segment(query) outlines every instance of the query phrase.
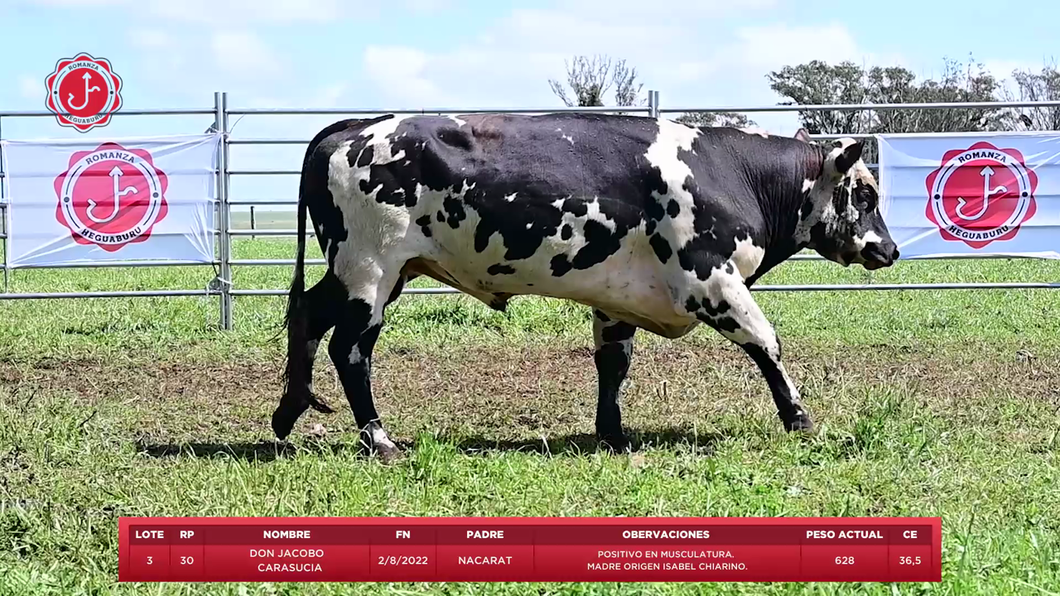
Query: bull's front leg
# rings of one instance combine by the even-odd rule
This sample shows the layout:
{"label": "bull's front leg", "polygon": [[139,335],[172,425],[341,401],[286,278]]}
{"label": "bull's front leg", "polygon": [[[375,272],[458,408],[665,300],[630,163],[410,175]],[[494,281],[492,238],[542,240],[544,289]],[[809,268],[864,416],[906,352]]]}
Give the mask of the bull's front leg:
{"label": "bull's front leg", "polygon": [[706,282],[701,282],[686,303],[686,309],[744,350],[758,366],[767,382],[785,430],[790,431],[808,431],[813,429],[812,421],[801,402],[799,393],[781,362],[782,347],[775,330],[754,300],[750,291],[742,279],[735,274],[718,268]]}
{"label": "bull's front leg", "polygon": [[625,450],[629,445],[623,430],[619,402],[621,387],[628,373],[632,355],[633,339],[636,329],[633,325],[612,319],[600,311],[594,310],[593,327],[595,344],[594,359],[598,375],[598,403],[596,417],[596,433],[598,439],[614,449]]}

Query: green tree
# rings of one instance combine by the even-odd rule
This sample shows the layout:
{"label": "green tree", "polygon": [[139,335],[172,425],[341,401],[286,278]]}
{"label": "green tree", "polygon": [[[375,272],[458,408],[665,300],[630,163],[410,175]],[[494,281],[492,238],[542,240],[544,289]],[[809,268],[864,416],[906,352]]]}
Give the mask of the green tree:
{"label": "green tree", "polygon": [[[1001,89],[1001,82],[979,64],[970,59],[966,66],[955,60],[946,60],[942,75],[938,80],[931,79],[925,80],[918,85],[910,84],[912,93],[895,92],[891,87],[877,83],[871,73],[869,77],[873,103],[892,103],[915,102],[921,103],[990,102],[998,100],[997,94]],[[1005,110],[992,108],[947,108],[943,109],[896,110],[879,111],[873,132],[972,132],[1002,130],[1008,125],[1008,116]]]}
{"label": "green tree", "polygon": [[625,59],[614,62],[609,57],[599,56],[588,57],[580,55],[565,63],[567,74],[567,87],[555,79],[549,79],[550,89],[569,107],[588,107],[605,106],[604,100],[608,91],[614,87],[614,103],[618,106],[633,106],[642,104],[639,95],[643,85],[637,81],[638,74],[635,68],[627,67]]}
{"label": "green tree", "polygon": [[[1013,71],[1012,76],[1018,90],[1015,96],[1010,92],[1006,92],[1006,99],[1013,101],[1060,101],[1060,74],[1055,63],[1046,65],[1037,73],[1027,69]],[[1016,108],[1010,111],[1010,119],[1014,128],[1026,130],[1060,130],[1060,107],[1044,107]]]}
{"label": "green tree", "polygon": [[[793,66],[787,66],[766,75],[772,90],[789,101],[782,101],[780,105],[824,105],[865,103],[868,98],[864,69],[852,62],[846,61],[833,66],[817,59],[809,62]],[[801,125],[813,134],[866,133],[871,121],[866,111],[830,111],[799,111]]]}
{"label": "green tree", "polygon": [[[767,75],[772,89],[787,100],[783,104],[796,105],[967,102],[996,101],[996,94],[1000,89],[1000,82],[980,65],[970,60],[966,66],[955,60],[945,60],[943,73],[939,78],[918,81],[914,73],[903,67],[862,67],[848,60],[833,66],[821,61],[813,61],[795,66],[786,66]],[[1008,121],[1005,111],[1000,109],[945,108],[909,110],[799,111],[801,124],[814,134],[852,134],[927,132],[971,132],[1003,129]]]}
{"label": "green tree", "polygon": [[[965,65],[953,60],[945,60],[943,73],[936,79],[919,80],[911,70],[898,66],[865,68],[847,60],[834,66],[818,60],[784,68],[767,74],[772,90],[788,100],[780,103],[787,105],[888,104],[906,103],[994,102],[1002,85],[994,76],[972,60]],[[972,132],[1007,129],[1013,117],[1005,110],[996,108],[933,108],[896,110],[887,109],[799,111],[800,122],[811,134],[864,134],[930,132]],[[879,150],[870,138],[862,155],[868,164],[876,162]]]}
{"label": "green tree", "polygon": [[[636,68],[628,66],[624,59],[613,61],[610,57],[577,55],[565,63],[567,77],[566,84],[554,79],[548,81],[553,92],[567,107],[601,107],[606,105],[605,98],[609,91],[613,88],[614,105],[619,107],[644,105],[645,101],[639,98],[644,84],[637,81],[638,75]],[[730,112],[689,112],[678,117],[675,121],[694,126],[718,126],[747,127],[756,124],[744,115]]]}
{"label": "green tree", "polygon": [[746,115],[733,112],[688,112],[675,119],[676,121],[690,126],[713,127],[728,127],[743,128],[756,125],[754,121],[750,120]]}

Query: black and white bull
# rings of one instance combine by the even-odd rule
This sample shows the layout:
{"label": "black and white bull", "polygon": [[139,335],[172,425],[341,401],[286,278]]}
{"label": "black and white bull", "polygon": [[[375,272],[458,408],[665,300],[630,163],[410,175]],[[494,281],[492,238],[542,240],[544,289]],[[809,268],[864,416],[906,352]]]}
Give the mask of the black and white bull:
{"label": "black and white bull", "polygon": [[[385,307],[397,298],[408,280],[425,274],[503,311],[512,296],[532,294],[573,300],[594,309],[595,364],[598,372],[597,436],[611,446],[626,446],[617,397],[631,362],[633,336],[638,327],[668,338],[679,338],[704,322],[744,349],[762,371],[786,430],[809,430],[814,425],[781,361],[781,341],[748,290],[759,277],[806,246],[845,266],[858,262],[868,269],[890,266],[899,256],[879,211],[877,182],[861,160],[862,144],[851,139],[815,144],[801,130],[794,139],[728,128],[695,128],[667,120],[630,116],[565,113],[544,115],[385,116],[336,122],[311,140],[304,159],[297,214],[298,250],[287,314],[288,348],[284,393],[271,419],[275,435],[284,440],[304,410],[333,411],[312,393],[312,363],[323,334],[334,328],[328,348],[365,443],[387,458],[399,453],[380,423],[371,392],[371,354],[383,324]],[[321,281],[305,292],[304,259],[307,209],[329,268]]]}

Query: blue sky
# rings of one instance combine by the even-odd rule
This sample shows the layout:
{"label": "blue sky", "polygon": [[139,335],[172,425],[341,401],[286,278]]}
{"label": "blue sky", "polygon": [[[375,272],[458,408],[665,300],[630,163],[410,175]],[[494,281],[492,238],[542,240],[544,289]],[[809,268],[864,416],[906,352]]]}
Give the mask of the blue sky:
{"label": "blue sky", "polygon": [[[937,75],[946,56],[965,60],[970,53],[1000,76],[1059,57],[1052,28],[1060,21],[1060,1],[1027,0],[1008,12],[985,0],[858,2],[827,0],[545,0],[539,2],[490,0],[392,0],[383,3],[358,0],[0,0],[0,111],[44,109],[44,80],[59,59],[84,51],[110,60],[125,83],[122,95],[127,107],[211,107],[213,91],[228,91],[230,107],[359,107],[372,108],[560,106],[546,79],[564,77],[564,59],[576,54],[604,53],[636,66],[646,89],[658,89],[663,106],[726,106],[775,104],[778,100],[763,75],[783,65],[815,59],[905,65],[921,75]],[[50,118],[3,120],[4,138],[87,136],[93,138],[200,132],[211,122],[210,116],[154,118],[128,116],[85,135],[61,128]],[[308,138],[336,117],[246,117],[235,124],[234,137],[282,136]],[[233,147],[233,168],[278,167],[297,170],[303,148]],[[233,182],[234,196],[244,190],[265,198],[293,198],[296,178]],[[779,133],[792,134],[797,127],[791,115],[754,115],[759,124]]]}

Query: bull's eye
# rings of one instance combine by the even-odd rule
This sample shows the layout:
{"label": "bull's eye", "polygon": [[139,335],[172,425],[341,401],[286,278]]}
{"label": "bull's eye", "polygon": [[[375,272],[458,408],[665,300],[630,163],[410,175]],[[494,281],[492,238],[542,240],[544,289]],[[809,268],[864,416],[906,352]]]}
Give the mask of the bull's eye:
{"label": "bull's eye", "polygon": [[858,202],[863,205],[866,211],[872,211],[877,207],[878,198],[875,192],[868,188],[860,187],[856,194]]}

